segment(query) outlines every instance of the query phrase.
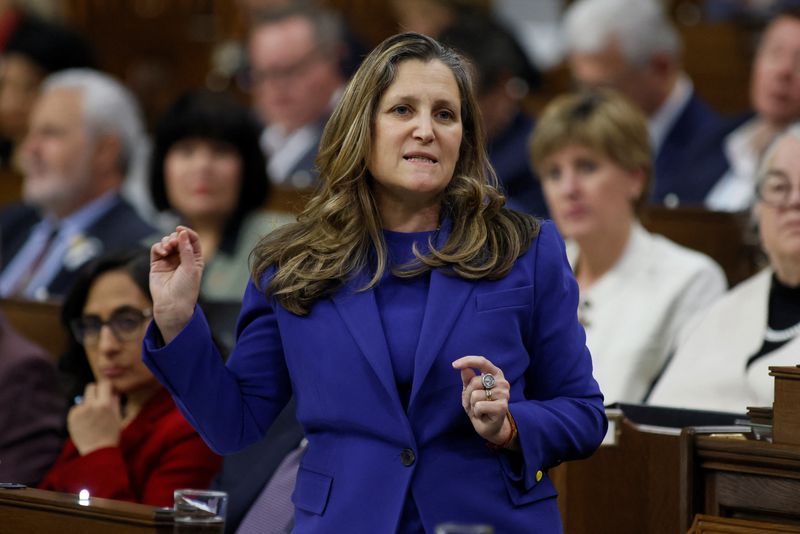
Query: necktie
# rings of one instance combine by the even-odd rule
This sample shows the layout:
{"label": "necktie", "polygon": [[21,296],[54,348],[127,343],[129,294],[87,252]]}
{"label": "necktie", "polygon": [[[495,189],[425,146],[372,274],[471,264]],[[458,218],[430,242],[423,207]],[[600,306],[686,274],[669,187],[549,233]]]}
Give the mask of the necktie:
{"label": "necktie", "polygon": [[304,438],[298,447],[293,450],[283,459],[262,491],[254,502],[237,530],[237,534],[285,534],[289,532],[293,523],[294,507],[291,501],[291,496],[294,490],[298,467],[307,442]]}
{"label": "necktie", "polygon": [[11,294],[18,297],[24,296],[28,286],[37,273],[47,255],[59,232],[59,227],[53,226],[50,231],[42,246],[33,259],[24,273],[16,283]]}

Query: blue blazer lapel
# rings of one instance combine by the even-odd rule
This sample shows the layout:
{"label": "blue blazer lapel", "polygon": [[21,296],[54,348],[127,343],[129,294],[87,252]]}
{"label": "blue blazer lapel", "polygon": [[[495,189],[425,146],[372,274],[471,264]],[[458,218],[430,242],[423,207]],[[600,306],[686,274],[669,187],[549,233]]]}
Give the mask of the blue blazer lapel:
{"label": "blue blazer lapel", "polygon": [[[415,399],[423,384],[432,366],[447,338],[451,333],[455,322],[472,292],[475,283],[465,280],[455,275],[447,275],[435,270],[431,274],[430,285],[418,345],[415,356],[413,381],[408,410],[411,414]],[[453,371],[454,380],[458,380],[457,372]],[[463,355],[452,355],[454,360]]]}
{"label": "blue blazer lapel", "polygon": [[366,358],[397,408],[402,411],[398,390],[392,368],[390,356],[376,301],[374,290],[357,291],[368,282],[366,276],[360,275],[335,294],[332,299],[347,328]]}

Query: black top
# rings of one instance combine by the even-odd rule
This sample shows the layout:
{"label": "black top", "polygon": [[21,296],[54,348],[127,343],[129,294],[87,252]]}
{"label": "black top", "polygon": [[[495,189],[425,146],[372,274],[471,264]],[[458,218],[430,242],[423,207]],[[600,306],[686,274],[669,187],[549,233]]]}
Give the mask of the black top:
{"label": "black top", "polygon": [[[767,324],[770,329],[778,331],[790,328],[800,323],[800,286],[792,287],[786,285],[779,281],[774,272],[771,279],[771,286],[769,295]],[[747,360],[746,368],[758,359],[774,351],[792,339],[794,337],[781,341],[769,341],[765,339],[760,349]]]}

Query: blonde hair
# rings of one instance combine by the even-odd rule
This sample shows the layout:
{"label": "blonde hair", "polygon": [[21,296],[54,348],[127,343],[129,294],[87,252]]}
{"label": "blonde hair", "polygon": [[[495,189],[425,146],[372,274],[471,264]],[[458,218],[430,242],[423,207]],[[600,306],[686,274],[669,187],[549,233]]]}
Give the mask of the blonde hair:
{"label": "blonde hair", "polygon": [[653,162],[647,121],[643,114],[623,96],[611,89],[599,89],[556,97],[548,104],[537,124],[530,145],[530,155],[534,168],[541,177],[546,173],[542,163],[556,152],[570,145],[579,145],[598,152],[628,171],[640,170],[644,173],[646,182],[642,193],[635,203],[638,210],[646,200],[648,187],[651,178]]}
{"label": "blonde hair", "polygon": [[443,193],[441,217],[451,220],[452,227],[446,243],[438,250],[430,243],[430,254],[423,256],[416,252],[416,263],[395,271],[398,276],[412,277],[431,269],[443,269],[467,279],[500,278],[509,272],[515,260],[529,247],[540,227],[534,218],[503,209],[504,198],[497,188],[497,180],[486,156],[483,132],[468,65],[458,54],[429,37],[414,33],[405,33],[388,38],[368,55],[352,78],[324,130],[316,162],[321,176],[320,186],[295,223],[279,229],[263,239],[252,253],[252,276],[258,287],[265,272],[273,265],[277,269],[264,291],[292,313],[306,315],[316,300],[330,295],[358,273],[370,272],[371,278],[362,291],[373,287],[381,279],[388,263],[380,216],[373,194],[372,179],[366,164],[371,153],[374,116],[381,96],[394,81],[399,64],[407,60],[440,61],[452,71],[460,91],[463,135],[454,175]]}

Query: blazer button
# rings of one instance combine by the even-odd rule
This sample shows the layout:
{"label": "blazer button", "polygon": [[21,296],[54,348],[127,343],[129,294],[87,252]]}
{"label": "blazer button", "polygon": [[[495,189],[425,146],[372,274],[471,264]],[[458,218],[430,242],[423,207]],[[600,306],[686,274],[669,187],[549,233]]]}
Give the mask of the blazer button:
{"label": "blazer button", "polygon": [[404,466],[409,467],[414,464],[415,460],[415,455],[412,449],[406,448],[401,451],[400,458]]}

